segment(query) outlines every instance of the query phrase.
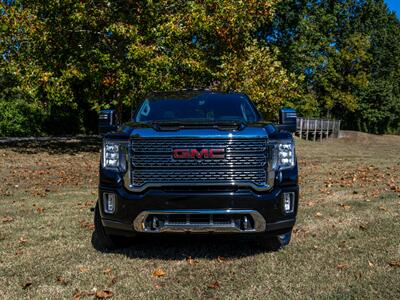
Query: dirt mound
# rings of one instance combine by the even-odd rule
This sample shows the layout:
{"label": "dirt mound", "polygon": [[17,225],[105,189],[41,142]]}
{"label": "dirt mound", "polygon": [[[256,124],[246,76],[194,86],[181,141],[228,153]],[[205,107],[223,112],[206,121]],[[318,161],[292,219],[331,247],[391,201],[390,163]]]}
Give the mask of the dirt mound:
{"label": "dirt mound", "polygon": [[340,133],[340,137],[341,139],[345,139],[350,141],[354,141],[362,143],[386,143],[384,144],[391,143],[400,143],[400,136],[398,135],[378,135],[355,131],[346,131],[342,130]]}

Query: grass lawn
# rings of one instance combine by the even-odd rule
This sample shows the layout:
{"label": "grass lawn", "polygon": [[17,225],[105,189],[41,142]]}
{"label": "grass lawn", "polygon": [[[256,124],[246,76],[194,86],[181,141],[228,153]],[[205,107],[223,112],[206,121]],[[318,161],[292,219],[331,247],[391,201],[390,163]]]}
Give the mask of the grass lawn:
{"label": "grass lawn", "polygon": [[349,138],[316,143],[296,140],[300,168],[301,200],[297,222],[291,244],[280,252],[263,252],[252,239],[202,236],[188,237],[141,238],[131,247],[110,253],[98,252],[92,245],[93,215],[90,211],[96,200],[98,157],[98,144],[71,141],[63,143],[17,144],[0,149],[0,299],[36,298],[70,298],[92,299],[96,296],[107,296],[104,290],[111,291],[113,299],[150,299],[201,298],[232,299],[367,298],[400,299],[400,137],[356,134]]}

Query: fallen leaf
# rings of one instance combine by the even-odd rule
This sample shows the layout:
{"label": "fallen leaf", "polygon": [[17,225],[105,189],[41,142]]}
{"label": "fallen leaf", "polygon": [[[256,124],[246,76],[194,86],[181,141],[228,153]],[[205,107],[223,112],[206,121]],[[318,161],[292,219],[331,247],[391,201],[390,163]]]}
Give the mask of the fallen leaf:
{"label": "fallen leaf", "polygon": [[76,300],[80,300],[81,296],[82,296],[80,291],[77,289],[76,289],[73,294],[73,298]]}
{"label": "fallen leaf", "polygon": [[32,280],[30,279],[28,279],[25,284],[24,284],[22,288],[25,289],[29,288],[32,284]]}
{"label": "fallen leaf", "polygon": [[85,228],[92,231],[93,229],[94,231],[95,225],[92,223],[88,222],[84,220],[82,220],[78,223],[80,223],[80,227],[83,228]]}
{"label": "fallen leaf", "polygon": [[73,298],[76,300],[80,300],[82,296],[83,297],[96,295],[95,294],[95,292],[80,291],[77,289],[76,289],[73,294]]}
{"label": "fallen leaf", "polygon": [[28,242],[28,239],[25,237],[21,237],[19,240],[20,244],[24,244]]}
{"label": "fallen leaf", "polygon": [[392,261],[388,263],[389,265],[389,266],[393,267],[400,268],[400,260],[398,261]]}
{"label": "fallen leaf", "polygon": [[341,203],[343,204],[339,204],[340,207],[346,209],[350,209],[351,207],[352,206],[348,205]]}
{"label": "fallen leaf", "polygon": [[217,261],[221,263],[224,262],[225,262],[226,259],[224,257],[220,256],[218,256],[217,259]]}
{"label": "fallen leaf", "polygon": [[218,281],[213,282],[212,284],[208,285],[208,288],[215,289],[220,287],[220,283],[219,285]]}
{"label": "fallen leaf", "polygon": [[63,285],[67,285],[68,283],[68,282],[64,277],[60,276],[59,275],[56,279],[56,282]]}
{"label": "fallen leaf", "polygon": [[343,264],[339,264],[335,267],[340,270],[348,269],[349,267],[349,265],[344,263]]}
{"label": "fallen leaf", "polygon": [[84,273],[89,271],[89,269],[85,267],[80,267],[79,269],[80,273]]}
{"label": "fallen leaf", "polygon": [[6,216],[2,218],[2,223],[6,223],[14,221],[14,219],[10,216]]}
{"label": "fallen leaf", "polygon": [[111,279],[111,285],[114,285],[117,281],[117,277],[115,276],[114,275]]}
{"label": "fallen leaf", "polygon": [[39,214],[43,213],[45,209],[43,207],[39,207],[38,206],[37,211]]}
{"label": "fallen leaf", "polygon": [[317,217],[322,217],[322,213],[318,212],[314,215]]}
{"label": "fallen leaf", "polygon": [[186,260],[189,265],[193,265],[198,264],[198,261],[193,259],[190,255]]}
{"label": "fallen leaf", "polygon": [[161,277],[166,275],[166,272],[161,268],[156,269],[153,273],[153,276],[156,277]]}
{"label": "fallen leaf", "polygon": [[380,210],[387,211],[387,208],[383,207],[385,206],[380,206],[379,208]]}
{"label": "fallen leaf", "polygon": [[370,267],[374,267],[374,264],[372,262],[368,261],[369,268]]}
{"label": "fallen leaf", "polygon": [[111,291],[107,290],[99,290],[101,291],[97,291],[95,295],[97,297],[95,298],[101,299],[105,299],[110,298],[114,295],[113,294]]}

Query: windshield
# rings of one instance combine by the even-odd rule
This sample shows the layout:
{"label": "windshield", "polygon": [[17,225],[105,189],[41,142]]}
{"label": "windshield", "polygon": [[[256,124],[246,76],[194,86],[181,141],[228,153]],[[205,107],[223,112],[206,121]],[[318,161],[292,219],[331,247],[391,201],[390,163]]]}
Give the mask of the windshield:
{"label": "windshield", "polygon": [[239,95],[219,94],[214,94],[210,95],[204,95],[188,99],[146,99],[138,110],[134,118],[136,122],[187,122],[227,122],[231,121],[244,122],[256,122],[259,118],[258,114],[253,106],[247,97]]}

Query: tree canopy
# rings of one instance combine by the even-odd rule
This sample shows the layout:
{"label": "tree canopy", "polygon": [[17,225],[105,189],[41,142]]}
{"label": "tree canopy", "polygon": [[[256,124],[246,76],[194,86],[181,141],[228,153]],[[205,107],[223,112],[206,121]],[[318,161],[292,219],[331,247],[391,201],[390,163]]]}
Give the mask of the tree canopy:
{"label": "tree canopy", "polygon": [[347,127],[374,132],[397,132],[400,127],[400,99],[398,82],[400,57],[399,22],[395,15],[389,12],[383,0],[306,1],[302,0],[248,0],[244,1],[226,0],[159,1],[143,0],[90,1],[54,0],[2,0],[0,12],[0,124],[0,136],[15,135],[65,134],[95,132],[97,113],[102,108],[116,107],[123,118],[129,118],[131,105],[137,105],[149,92],[198,88],[245,92],[252,98],[266,118],[275,118],[279,106],[293,106],[306,116],[314,116],[343,118]]}

